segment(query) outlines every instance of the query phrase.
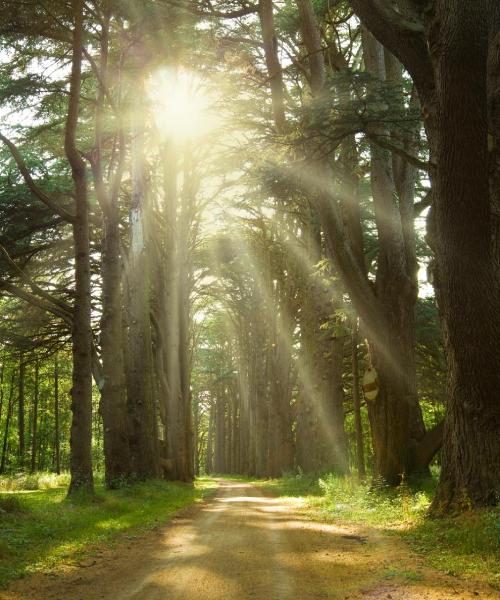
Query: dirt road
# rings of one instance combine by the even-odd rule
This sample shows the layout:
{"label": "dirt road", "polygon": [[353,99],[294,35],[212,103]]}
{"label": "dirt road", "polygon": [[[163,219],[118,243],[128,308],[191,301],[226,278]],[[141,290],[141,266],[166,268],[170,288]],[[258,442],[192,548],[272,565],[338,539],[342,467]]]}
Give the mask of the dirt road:
{"label": "dirt road", "polygon": [[310,520],[296,504],[280,499],[266,497],[254,486],[240,482],[222,481],[216,495],[201,505],[187,511],[164,527],[110,550],[102,551],[97,558],[63,573],[28,578],[16,584],[0,598],[12,600],[95,600],[277,600],[378,598],[437,600],[464,598],[500,598],[496,592],[473,584],[461,584],[449,577],[427,570],[395,539],[382,538],[371,531],[361,531]]}

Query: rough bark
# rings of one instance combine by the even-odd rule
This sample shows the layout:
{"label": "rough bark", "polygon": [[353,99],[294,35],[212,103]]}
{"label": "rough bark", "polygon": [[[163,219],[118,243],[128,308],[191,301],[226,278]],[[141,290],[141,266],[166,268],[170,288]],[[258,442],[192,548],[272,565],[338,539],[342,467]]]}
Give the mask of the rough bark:
{"label": "rough bark", "polygon": [[128,258],[127,284],[128,288],[127,316],[128,324],[128,344],[127,397],[130,421],[130,446],[132,471],[135,476],[141,479],[156,477],[160,474],[156,412],[154,402],[152,377],[153,373],[152,342],[150,319],[150,268],[147,249],[148,231],[148,194],[147,169],[145,155],[145,115],[144,111],[145,81],[145,68],[141,46],[139,42],[134,49],[135,72],[134,99],[131,118],[132,142],[132,195],[130,211],[130,247]]}
{"label": "rough bark", "polygon": [[437,136],[436,157],[438,167],[435,179],[436,195],[434,218],[438,235],[435,241],[438,284],[438,302],[444,325],[444,337],[448,366],[448,397],[442,458],[442,473],[435,504],[441,510],[493,504],[498,502],[500,487],[500,404],[497,399],[500,386],[500,316],[498,310],[499,284],[492,244],[492,209],[489,182],[488,130],[486,76],[488,48],[489,2],[461,3],[455,0],[439,1],[431,41],[435,64],[438,104],[436,123]]}
{"label": "rough bark", "polygon": [[131,475],[131,471],[127,414],[127,394],[125,369],[123,323],[122,266],[120,231],[120,215],[118,203],[118,195],[122,176],[125,147],[124,137],[121,129],[118,136],[117,165],[112,182],[107,187],[104,181],[102,164],[103,156],[103,141],[105,110],[105,91],[108,86],[109,29],[110,23],[109,14],[104,14],[100,42],[99,86],[96,101],[95,134],[95,150],[91,163],[96,193],[103,215],[101,268],[102,284],[101,348],[102,364],[102,377],[100,410],[103,421],[103,432],[106,485],[111,488],[118,486]]}
{"label": "rough bark", "polygon": [[[368,402],[368,407],[376,460],[376,474],[392,485],[399,483],[402,474],[411,472],[413,464],[412,449],[415,445],[414,432],[421,437],[425,431],[417,399],[415,371],[415,320],[416,282],[414,278],[414,261],[409,265],[407,247],[400,209],[395,198],[400,198],[396,185],[391,152],[372,142],[371,147],[371,184],[379,247],[377,260],[376,293],[384,312],[388,329],[386,333],[398,363],[393,365],[389,363],[376,338],[371,340],[373,363],[378,373],[380,390],[376,402]],[[366,70],[380,81],[386,81],[386,58],[383,48],[368,31],[363,32],[363,53]],[[382,126],[377,125],[369,127],[369,133],[377,137],[387,137],[391,134]]]}
{"label": "rough bark", "polygon": [[85,164],[76,146],[76,135],[80,95],[83,42],[83,0],[73,0],[74,21],[72,67],[70,81],[70,95],[65,134],[65,150],[71,169],[74,184],[76,213],[73,225],[73,232],[75,259],[75,299],[73,312],[72,347],[73,352],[72,399],[71,407],[73,415],[71,429],[70,446],[71,450],[70,463],[71,481],[68,493],[72,494],[80,490],[93,493],[93,480],[91,450],[92,400],[92,339],[90,321],[91,314],[90,291],[90,259],[89,226],[86,174]]}
{"label": "rough bark", "polygon": [[[495,63],[493,47],[497,41],[499,5],[488,0],[472,3],[463,3],[457,0],[438,0],[432,12],[419,14],[418,27],[412,29],[401,14],[390,12],[390,19],[375,1],[351,0],[352,6],[373,34],[399,58],[415,81],[424,112],[432,159],[435,164],[432,217],[429,234],[436,258],[435,269],[436,292],[442,320],[448,368],[448,398],[444,438],[442,473],[435,504],[436,510],[449,510],[498,503],[500,463],[500,406],[496,400],[500,383],[499,315],[497,310],[498,290],[497,262],[492,242],[495,238],[492,200],[490,189],[488,142],[487,77],[488,51],[490,55],[490,75]],[[490,119],[494,120],[495,111],[490,109]],[[490,87],[490,98],[496,94]]]}
{"label": "rough bark", "polygon": [[188,482],[192,481],[194,474],[191,395],[190,390],[190,361],[189,344],[190,310],[189,297],[192,284],[192,266],[190,260],[190,244],[192,237],[190,230],[193,220],[196,179],[188,149],[185,149],[183,162],[185,179],[182,189],[178,190],[179,158],[173,147],[165,147],[164,152],[165,240],[163,240],[164,250],[162,254],[164,284],[160,294],[161,333],[166,351],[164,357],[164,370],[168,384],[163,400],[166,418],[165,426],[168,452],[173,464],[171,478]]}

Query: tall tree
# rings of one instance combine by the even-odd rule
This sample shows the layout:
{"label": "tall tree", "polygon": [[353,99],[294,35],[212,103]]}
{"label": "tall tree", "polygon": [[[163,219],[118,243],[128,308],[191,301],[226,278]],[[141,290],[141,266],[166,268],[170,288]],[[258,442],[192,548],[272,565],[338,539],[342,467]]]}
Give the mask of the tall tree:
{"label": "tall tree", "polygon": [[76,211],[73,224],[73,231],[75,262],[75,299],[73,311],[73,372],[72,405],[73,417],[71,429],[71,480],[69,494],[82,490],[93,493],[93,480],[91,451],[92,427],[92,337],[90,320],[91,316],[89,217],[86,166],[76,144],[82,77],[82,63],[84,44],[84,4],[82,0],[72,0],[72,11],[74,23],[72,46],[72,63],[70,81],[69,100],[66,124],[64,147],[71,169],[74,186]]}
{"label": "tall tree", "polygon": [[500,485],[500,442],[497,431],[500,420],[500,404],[495,400],[500,383],[500,348],[497,342],[500,331],[500,317],[495,309],[498,297],[498,277],[493,247],[492,202],[489,185],[487,79],[488,52],[499,27],[499,6],[488,0],[472,3],[463,3],[456,0],[435,0],[430,11],[414,0],[397,10],[385,2],[351,0],[351,4],[366,26],[404,65],[414,80],[424,112],[426,130],[435,167],[432,175],[434,194],[430,231],[435,260],[435,283],[444,332],[445,346],[448,363],[448,398],[444,439],[442,476],[435,506],[440,509],[496,504]]}

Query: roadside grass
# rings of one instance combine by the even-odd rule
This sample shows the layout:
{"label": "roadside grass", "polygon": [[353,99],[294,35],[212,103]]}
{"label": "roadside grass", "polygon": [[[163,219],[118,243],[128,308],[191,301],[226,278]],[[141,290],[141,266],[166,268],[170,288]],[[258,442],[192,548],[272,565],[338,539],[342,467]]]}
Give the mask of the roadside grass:
{"label": "roadside grass", "polygon": [[34,473],[21,473],[10,476],[0,476],[0,492],[12,491],[50,489],[56,488],[69,485],[70,481],[70,474],[66,472],[59,474],[48,472],[38,472]]}
{"label": "roadside grass", "polygon": [[113,545],[124,536],[136,535],[166,522],[179,510],[200,500],[216,487],[216,482],[209,478],[200,478],[192,485],[162,481],[152,481],[134,484],[115,490],[105,490],[102,484],[98,484],[95,498],[79,497],[70,500],[66,498],[67,485],[57,487],[56,481],[68,482],[62,477],[49,485],[45,479],[40,479],[40,488],[30,489],[37,484],[35,479],[26,482],[27,489],[23,489],[20,482],[13,484],[0,483],[0,489],[8,489],[8,492],[0,492],[0,586],[4,586],[10,581],[28,574],[50,570],[62,564],[76,564],[96,550],[96,545],[105,544]]}
{"label": "roadside grass", "polygon": [[432,518],[427,513],[436,488],[437,478],[403,484],[396,490],[360,483],[353,477],[343,477],[327,474],[319,478],[313,478],[302,475],[285,477],[281,479],[257,482],[257,485],[280,496],[301,498],[306,511],[326,520],[336,520],[368,526],[403,538],[415,552],[422,556],[428,565],[452,575],[467,578],[478,578],[488,583],[496,589],[500,589],[500,509],[474,511],[454,517]]}

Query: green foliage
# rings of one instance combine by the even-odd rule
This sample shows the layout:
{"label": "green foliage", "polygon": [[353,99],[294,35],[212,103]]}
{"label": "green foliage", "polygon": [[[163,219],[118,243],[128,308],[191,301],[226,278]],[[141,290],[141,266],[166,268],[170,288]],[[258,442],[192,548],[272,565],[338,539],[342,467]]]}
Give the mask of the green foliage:
{"label": "green foliage", "polygon": [[69,485],[70,476],[68,472],[58,475],[54,473],[46,472],[37,472],[35,473],[21,473],[11,476],[0,476],[0,492],[25,491],[44,490],[57,488],[63,486]]}
{"label": "green foliage", "polygon": [[[493,586],[500,588],[500,574],[498,568],[500,556],[500,509],[473,512],[450,518],[434,519],[429,517],[428,510],[433,497],[437,481],[436,473],[432,479],[405,483],[395,490],[382,486],[359,482],[353,477],[344,477],[328,474],[319,479],[300,475],[257,484],[283,496],[304,498],[306,507],[324,519],[348,522],[366,526],[399,536],[409,543],[412,550],[423,556],[428,564],[452,575],[482,577]],[[411,573],[386,572],[387,577],[402,576],[410,580],[414,579]]]}
{"label": "green foliage", "polygon": [[[201,500],[215,485],[210,479],[201,479],[194,485],[156,481],[137,484],[111,491],[98,487],[96,498],[91,501],[87,498],[66,499],[66,487],[0,495],[0,585],[5,585],[8,581],[30,573],[46,571],[64,563],[72,562],[88,555],[90,545],[118,541],[123,534],[135,534],[151,529],[168,520],[175,512],[192,503]],[[4,505],[16,509],[1,511]]]}
{"label": "green foliage", "polygon": [[23,506],[18,497],[14,496],[5,496],[0,498],[0,513],[9,513],[13,514],[22,513],[24,509]]}

